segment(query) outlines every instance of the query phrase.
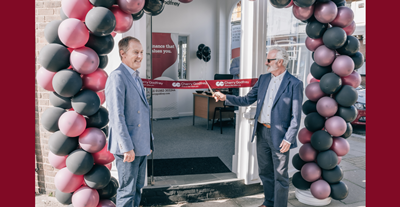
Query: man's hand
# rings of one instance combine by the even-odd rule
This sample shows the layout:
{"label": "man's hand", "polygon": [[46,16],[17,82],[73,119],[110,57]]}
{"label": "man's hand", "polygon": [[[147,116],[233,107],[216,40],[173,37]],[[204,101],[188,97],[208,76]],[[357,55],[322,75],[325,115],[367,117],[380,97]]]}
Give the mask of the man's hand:
{"label": "man's hand", "polygon": [[280,147],[280,152],[283,153],[287,152],[290,148],[291,144],[290,144],[284,140],[282,140],[282,141],[279,147]]}
{"label": "man's hand", "polygon": [[216,102],[221,101],[225,101],[226,99],[226,95],[220,92],[215,92],[213,96],[216,101]]}
{"label": "man's hand", "polygon": [[124,158],[123,162],[133,162],[135,159],[135,152],[132,150],[129,151],[124,153]]}

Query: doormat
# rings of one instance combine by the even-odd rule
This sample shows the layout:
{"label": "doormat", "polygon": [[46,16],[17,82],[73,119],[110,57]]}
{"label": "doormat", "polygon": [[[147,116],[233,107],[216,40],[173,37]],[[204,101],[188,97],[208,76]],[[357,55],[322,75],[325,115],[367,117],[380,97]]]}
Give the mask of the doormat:
{"label": "doormat", "polygon": [[[167,176],[178,175],[199,174],[203,174],[222,173],[231,172],[227,166],[217,157],[201,157],[199,158],[186,158],[164,159],[154,159],[153,163],[154,163],[154,176]],[[147,168],[148,176],[151,176],[152,164],[152,160],[148,158],[147,163]]]}

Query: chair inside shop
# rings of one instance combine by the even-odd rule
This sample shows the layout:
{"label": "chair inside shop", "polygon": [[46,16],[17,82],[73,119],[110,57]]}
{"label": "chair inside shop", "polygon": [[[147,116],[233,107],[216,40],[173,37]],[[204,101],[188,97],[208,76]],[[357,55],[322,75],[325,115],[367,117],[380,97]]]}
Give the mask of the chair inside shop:
{"label": "chair inside shop", "polygon": [[235,107],[233,106],[229,106],[225,105],[225,102],[223,102],[224,107],[215,107],[213,118],[213,120],[211,130],[213,130],[213,128],[216,123],[215,124],[215,119],[216,113],[219,113],[219,117],[218,119],[220,127],[221,134],[223,133],[222,130],[223,126],[222,115],[224,113],[232,113],[232,118],[230,118],[230,121],[233,125],[235,128],[235,123],[234,119],[235,115],[234,116]]}

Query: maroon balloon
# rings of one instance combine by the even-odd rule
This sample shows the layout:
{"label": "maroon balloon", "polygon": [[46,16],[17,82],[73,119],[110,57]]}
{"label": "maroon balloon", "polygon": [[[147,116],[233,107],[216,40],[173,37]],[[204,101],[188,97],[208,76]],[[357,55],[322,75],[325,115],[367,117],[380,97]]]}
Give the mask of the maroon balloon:
{"label": "maroon balloon", "polygon": [[310,191],[313,196],[318,199],[324,199],[328,198],[331,192],[331,188],[329,184],[324,180],[320,179],[312,183],[310,187]]}
{"label": "maroon balloon", "polygon": [[317,112],[322,116],[325,117],[329,117],[334,116],[338,109],[338,105],[336,101],[333,98],[329,97],[323,97],[319,99],[316,105]]}
{"label": "maroon balloon", "polygon": [[315,160],[317,155],[317,151],[311,146],[311,143],[306,143],[302,145],[299,150],[299,155],[302,160],[306,162],[310,162]]}
{"label": "maroon balloon", "polygon": [[342,118],[339,116],[334,116],[329,118],[328,118],[325,123],[325,128],[327,132],[333,136],[339,136],[343,135],[346,131],[347,127],[346,121]]}
{"label": "maroon balloon", "polygon": [[321,2],[317,2],[315,5],[314,16],[319,22],[324,23],[329,23],[335,19],[337,15],[338,11],[338,9],[335,3],[331,1],[325,3]]}
{"label": "maroon balloon", "polygon": [[114,14],[116,21],[116,25],[114,31],[115,32],[119,33],[123,33],[129,31],[131,28],[133,24],[133,19],[132,15],[123,11],[119,6],[115,5],[108,9]]}
{"label": "maroon balloon", "polygon": [[101,90],[103,91],[99,91],[95,93],[99,96],[100,100],[100,105],[103,105],[105,102],[105,90]]}
{"label": "maroon balloon", "polygon": [[342,29],[346,32],[346,36],[347,34],[348,36],[353,34],[356,28],[356,24],[354,20],[350,25],[343,28]]}
{"label": "maroon balloon", "polygon": [[108,75],[103,69],[99,68],[93,72],[89,74],[85,75],[82,76],[83,85],[82,89],[89,89],[95,92],[97,92],[105,89],[105,85],[108,77]]}
{"label": "maroon balloon", "polygon": [[313,133],[314,132],[312,132],[308,130],[305,127],[303,128],[299,131],[298,136],[299,141],[303,144],[310,143],[311,141],[311,137]]}
{"label": "maroon balloon", "polygon": [[106,143],[106,137],[104,133],[101,129],[93,127],[88,127],[79,137],[79,144],[82,148],[84,150],[90,153],[95,153],[101,151],[104,147]]}
{"label": "maroon balloon", "polygon": [[320,66],[328,66],[332,64],[336,57],[336,51],[328,48],[324,45],[320,45],[315,51],[314,54],[314,59],[316,63]]}
{"label": "maroon balloon", "polygon": [[107,199],[104,199],[100,200],[97,206],[98,207],[114,207],[116,206],[111,200]]}
{"label": "maroon balloon", "polygon": [[304,164],[302,168],[301,169],[301,174],[304,180],[308,181],[309,182],[313,182],[317,180],[321,177],[321,170],[319,166],[315,163],[314,162],[310,162],[305,164]]}
{"label": "maroon balloon", "polygon": [[314,82],[307,85],[305,90],[305,94],[309,100],[316,102],[317,101],[322,97],[326,95],[321,89],[319,83],[320,82]]}
{"label": "maroon balloon", "polygon": [[336,18],[331,22],[329,23],[333,26],[341,27],[341,28],[349,26],[353,21],[354,19],[354,15],[353,10],[345,6],[340,6],[342,7],[338,7],[338,10]]}
{"label": "maroon balloon", "polygon": [[323,41],[322,38],[314,39],[313,39],[307,36],[305,43],[306,46],[308,50],[313,51],[315,51],[319,46],[323,45]]}
{"label": "maroon balloon", "polygon": [[185,3],[189,3],[193,1],[194,0],[179,0],[180,2]]}
{"label": "maroon balloon", "polygon": [[360,74],[356,71],[353,71],[350,75],[343,77],[341,77],[342,80],[342,84],[345,85],[349,85],[353,87],[353,88],[357,88],[361,83],[362,79]]}
{"label": "maroon balloon", "polygon": [[293,5],[292,10],[294,16],[301,21],[304,21],[308,19],[313,15],[314,11],[314,4],[308,7],[300,7],[296,5]]}
{"label": "maroon balloon", "polygon": [[112,153],[110,153],[107,149],[108,144],[106,143],[103,149],[98,152],[92,154],[92,155],[94,159],[94,163],[102,165],[105,165],[114,161],[115,159]]}
{"label": "maroon balloon", "polygon": [[294,4],[293,0],[291,0],[291,2],[284,8],[288,8],[294,5]]}
{"label": "maroon balloon", "polygon": [[338,155],[336,156],[344,156],[349,152],[350,148],[350,146],[347,140],[341,137],[333,137],[332,140],[333,138],[332,146],[329,148],[332,150]]}
{"label": "maroon balloon", "polygon": [[355,65],[353,59],[346,55],[340,55],[338,56],[337,56],[332,65],[332,71],[336,74],[341,77],[344,77],[349,75],[354,71]]}

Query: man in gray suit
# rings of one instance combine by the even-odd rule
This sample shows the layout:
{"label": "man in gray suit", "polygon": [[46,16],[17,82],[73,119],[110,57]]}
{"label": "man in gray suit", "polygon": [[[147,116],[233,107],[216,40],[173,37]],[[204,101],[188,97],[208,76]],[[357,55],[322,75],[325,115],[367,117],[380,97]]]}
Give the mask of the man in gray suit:
{"label": "man in gray suit", "polygon": [[151,122],[150,117],[150,108],[146,98],[144,88],[137,69],[141,66],[141,62],[143,58],[143,49],[139,40],[129,36],[120,40],[118,44],[120,57],[122,62],[118,68],[111,73],[107,80],[105,91],[107,106],[109,113],[109,131],[108,150],[114,154],[118,173],[119,187],[117,191],[116,207],[138,207],[141,199],[141,190],[144,186],[146,167],[146,157],[153,151],[153,137],[151,133],[150,126]]}
{"label": "man in gray suit", "polygon": [[277,47],[273,47],[268,54],[266,63],[268,73],[261,75],[256,83],[246,96],[241,97],[239,96],[227,95],[217,92],[214,95],[216,100],[226,101],[226,105],[247,106],[257,101],[257,105],[254,128],[252,138],[253,142],[255,133],[257,133],[257,156],[259,171],[259,176],[263,184],[265,198],[264,203],[259,207],[286,207],[288,201],[289,179],[288,173],[289,149],[297,147],[296,137],[300,126],[302,102],[303,98],[303,83],[285,70],[288,63],[288,54],[283,48]]}

